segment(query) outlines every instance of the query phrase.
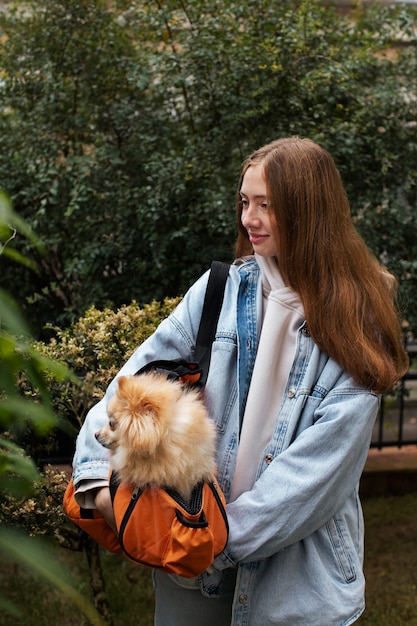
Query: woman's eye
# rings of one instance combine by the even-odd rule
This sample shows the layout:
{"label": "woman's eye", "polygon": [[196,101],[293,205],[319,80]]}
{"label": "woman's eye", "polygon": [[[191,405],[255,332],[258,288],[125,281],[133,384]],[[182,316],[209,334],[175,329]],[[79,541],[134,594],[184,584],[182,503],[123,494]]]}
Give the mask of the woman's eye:
{"label": "woman's eye", "polygon": [[248,205],[249,204],[247,200],[243,199],[241,199],[240,202],[240,207],[243,211],[243,209],[247,209]]}
{"label": "woman's eye", "polygon": [[267,202],[264,202],[263,204],[262,202],[260,206],[263,211],[267,211],[269,210],[269,206]]}

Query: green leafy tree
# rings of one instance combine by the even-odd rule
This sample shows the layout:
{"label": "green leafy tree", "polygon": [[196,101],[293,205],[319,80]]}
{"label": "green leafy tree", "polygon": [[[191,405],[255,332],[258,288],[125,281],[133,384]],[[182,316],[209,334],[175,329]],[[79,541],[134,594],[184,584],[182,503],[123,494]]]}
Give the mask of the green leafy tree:
{"label": "green leafy tree", "polygon": [[3,70],[3,114],[0,119],[1,144],[0,177],[10,190],[19,213],[35,226],[49,250],[35,281],[24,271],[9,267],[6,275],[20,302],[27,303],[38,329],[46,320],[64,325],[90,307],[119,306],[134,300],[142,303],[182,293],[213,258],[231,259],[235,230],[233,210],[235,188],[242,159],[253,149],[274,138],[290,134],[306,135],[324,145],[334,156],[343,176],[358,227],[372,249],[400,278],[405,312],[412,331],[417,329],[415,220],[417,144],[415,140],[417,53],[415,29],[416,8],[377,6],[346,16],[312,0],[270,2],[221,0],[141,0],[106,3],[99,1],[51,0],[32,3],[30,10],[4,16],[0,64]]}
{"label": "green leafy tree", "polygon": [[[97,612],[71,584],[68,574],[59,569],[47,547],[32,537],[17,531],[16,527],[23,527],[22,518],[28,526],[32,523],[36,507],[34,498],[40,490],[44,495],[41,513],[44,521],[43,533],[51,526],[55,527],[62,515],[57,512],[56,497],[61,495],[64,476],[41,477],[35,463],[21,447],[11,441],[8,430],[13,426],[30,423],[36,432],[44,435],[57,421],[45,376],[46,372],[62,383],[67,378],[75,380],[66,367],[42,354],[34,348],[26,323],[19,308],[6,291],[0,290],[0,527],[0,553],[2,558],[14,563],[18,562],[45,579],[69,598],[84,614],[92,625],[99,626],[103,624],[103,620]],[[0,191],[0,261],[7,257],[32,265],[28,260],[17,255],[7,244],[20,232],[30,239],[35,247],[40,250],[39,241],[22,220],[13,212],[8,197]],[[18,377],[23,370],[37,393],[36,400],[21,393],[18,384]],[[8,613],[19,618],[19,609],[0,594],[0,609],[3,614]],[[29,531],[30,536],[34,534],[33,526]]]}
{"label": "green leafy tree", "polygon": [[[57,377],[62,380],[65,368],[45,357],[32,348],[27,325],[17,305],[5,290],[0,290],[0,297],[0,422],[0,492],[11,491],[16,495],[23,495],[28,493],[34,480],[39,477],[36,467],[32,459],[8,437],[8,429],[16,424],[21,425],[29,422],[38,433],[43,434],[57,422],[52,408],[50,398],[44,378],[44,373],[47,368]],[[13,213],[9,200],[4,193],[0,191],[0,258],[8,256],[15,259],[16,253],[8,248],[8,244],[15,235],[18,229],[29,235],[34,245],[38,245],[37,240],[24,225],[21,219]],[[17,383],[18,377],[21,371],[25,371],[32,384],[38,391],[38,402],[33,402],[19,393]]]}

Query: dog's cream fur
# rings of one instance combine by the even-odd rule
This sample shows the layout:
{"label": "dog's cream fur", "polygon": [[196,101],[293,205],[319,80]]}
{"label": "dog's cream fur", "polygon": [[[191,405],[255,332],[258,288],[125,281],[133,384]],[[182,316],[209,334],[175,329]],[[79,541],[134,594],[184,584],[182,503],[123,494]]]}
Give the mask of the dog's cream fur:
{"label": "dog's cream fur", "polygon": [[198,391],[186,388],[181,382],[167,380],[165,376],[157,373],[147,373],[135,376],[119,376],[116,394],[109,400],[107,408],[109,419],[108,424],[95,434],[97,440],[111,452],[111,467],[118,472],[120,480],[143,487],[147,485],[174,488],[187,502],[196,484],[202,480],[213,480],[215,476],[216,429],[213,422],[210,418]]}

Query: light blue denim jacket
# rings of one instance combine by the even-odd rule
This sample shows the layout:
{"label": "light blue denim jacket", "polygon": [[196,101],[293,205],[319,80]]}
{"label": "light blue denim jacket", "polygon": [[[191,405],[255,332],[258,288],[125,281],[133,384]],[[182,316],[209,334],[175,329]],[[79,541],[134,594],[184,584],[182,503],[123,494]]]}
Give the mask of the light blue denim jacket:
{"label": "light blue denim jacket", "polygon": [[[225,550],[215,558],[212,574],[204,573],[198,580],[204,595],[215,595],[223,569],[237,566],[237,579],[232,626],[302,625],[315,626],[338,626],[352,624],[364,610],[363,541],[363,519],[358,494],[358,484],[367,455],[373,426],[379,406],[379,397],[356,383],[338,364],[321,352],[310,336],[305,323],[298,331],[296,354],[278,415],[274,435],[266,447],[258,468],[257,480],[253,488],[228,505],[229,539]],[[262,303],[259,269],[253,257],[231,267],[218,326],[205,393],[207,404],[218,431],[218,479],[228,501],[235,466],[239,434],[239,420],[243,413],[258,344]],[[208,276],[207,272],[190,289],[178,307],[138,349],[121,370],[120,374],[134,373],[152,359],[192,358]],[[113,380],[104,399],[91,409],[78,437],[73,474],[75,485],[85,479],[106,479],[108,475],[107,451],[95,441],[94,432],[107,420],[106,403],[116,387]]]}

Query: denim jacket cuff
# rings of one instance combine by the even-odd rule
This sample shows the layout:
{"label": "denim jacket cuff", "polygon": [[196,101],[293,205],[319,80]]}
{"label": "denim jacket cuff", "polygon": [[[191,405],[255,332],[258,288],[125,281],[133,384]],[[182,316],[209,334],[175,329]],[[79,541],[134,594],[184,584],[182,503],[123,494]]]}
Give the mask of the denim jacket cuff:
{"label": "denim jacket cuff", "polygon": [[227,556],[225,552],[221,552],[214,560],[212,565],[204,572],[199,577],[199,582],[201,591],[204,596],[209,598],[218,597],[220,586],[223,580],[224,570],[232,567],[236,567],[236,564]]}
{"label": "denim jacket cuff", "polygon": [[226,551],[224,551],[215,557],[212,566],[213,570],[220,571],[229,568],[238,566],[236,563]]}
{"label": "denim jacket cuff", "polygon": [[73,480],[76,492],[81,481],[88,480],[108,480],[110,468],[108,461],[88,461],[78,466],[74,467],[73,474]]}

